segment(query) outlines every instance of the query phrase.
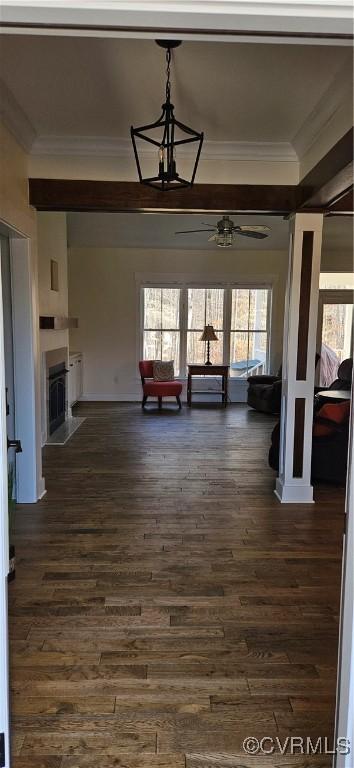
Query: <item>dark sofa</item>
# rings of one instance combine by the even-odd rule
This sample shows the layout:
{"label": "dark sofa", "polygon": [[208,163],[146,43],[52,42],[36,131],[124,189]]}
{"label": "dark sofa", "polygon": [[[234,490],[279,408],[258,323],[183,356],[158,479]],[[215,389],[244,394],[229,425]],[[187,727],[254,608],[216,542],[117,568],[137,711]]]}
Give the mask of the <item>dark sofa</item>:
{"label": "dark sofa", "polygon": [[[248,383],[247,404],[254,409],[264,413],[275,414],[279,414],[281,409],[282,377],[282,365],[276,375],[267,375],[251,376],[247,378]],[[318,353],[316,353],[315,366],[317,366],[320,356]],[[343,385],[342,389],[348,388]]]}
{"label": "dark sofa", "polygon": [[[313,482],[327,482],[340,485],[346,485],[349,430],[349,421],[333,426],[333,433],[329,435],[313,436],[312,443],[312,453],[311,474]],[[338,378],[325,390],[319,387],[318,391],[345,390],[351,390],[353,359],[349,358],[342,362],[338,370]],[[269,464],[274,470],[279,471],[280,423],[278,422],[273,430],[271,438],[271,445],[269,453]],[[326,400],[315,397],[314,420],[324,421],[317,415]]]}
{"label": "dark sofa", "polygon": [[[312,448],[311,476],[313,482],[326,482],[344,486],[346,483],[348,448],[349,424],[339,426],[333,435],[318,437],[313,437]],[[277,472],[279,469],[279,455],[280,425],[278,421],[273,431],[271,438],[271,446],[269,452],[269,466]]]}
{"label": "dark sofa", "polygon": [[282,377],[281,368],[277,375],[257,375],[248,377],[248,383],[247,404],[251,407],[257,410],[265,413],[274,414],[280,413],[281,403]]}

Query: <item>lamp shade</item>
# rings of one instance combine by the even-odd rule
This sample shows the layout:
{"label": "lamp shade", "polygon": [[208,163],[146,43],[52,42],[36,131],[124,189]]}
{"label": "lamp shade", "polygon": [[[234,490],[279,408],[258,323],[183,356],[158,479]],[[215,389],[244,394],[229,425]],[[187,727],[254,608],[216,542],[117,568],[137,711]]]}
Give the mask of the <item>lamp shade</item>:
{"label": "lamp shade", "polygon": [[212,325],[206,325],[203,332],[201,338],[200,336],[200,341],[215,341],[219,340]]}

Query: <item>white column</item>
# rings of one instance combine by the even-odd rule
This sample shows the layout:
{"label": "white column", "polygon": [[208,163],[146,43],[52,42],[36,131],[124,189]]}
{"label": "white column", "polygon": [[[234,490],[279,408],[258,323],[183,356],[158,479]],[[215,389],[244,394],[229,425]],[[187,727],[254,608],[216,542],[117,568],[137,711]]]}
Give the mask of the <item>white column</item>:
{"label": "white column", "polygon": [[288,280],[285,311],[282,379],[282,399],[280,433],[279,475],[277,479],[275,492],[282,503],[308,503],[313,501],[313,489],[311,483],[312,432],[317,321],[323,218],[323,214],[297,213],[290,220],[290,244]]}

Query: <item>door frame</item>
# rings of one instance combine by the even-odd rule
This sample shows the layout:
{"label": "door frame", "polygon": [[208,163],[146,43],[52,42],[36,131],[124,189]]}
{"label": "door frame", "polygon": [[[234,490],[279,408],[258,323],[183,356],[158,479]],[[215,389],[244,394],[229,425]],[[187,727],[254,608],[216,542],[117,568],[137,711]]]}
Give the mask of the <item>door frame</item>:
{"label": "door frame", "polygon": [[[23,451],[16,459],[16,496],[19,503],[34,503],[45,492],[42,474],[38,392],[38,344],[36,328],[37,309],[36,296],[36,277],[31,256],[31,240],[0,219],[0,233],[9,239],[12,303],[15,421],[15,435],[10,435],[21,440]],[[5,745],[5,768],[10,768],[10,729],[8,607],[8,594],[7,577],[9,570],[9,549],[7,453],[7,423],[6,414],[3,309],[1,271],[0,269],[0,463],[1,467],[0,510],[0,721],[0,733],[4,733]]]}
{"label": "door frame", "polygon": [[2,278],[0,269],[0,468],[1,476],[0,487],[0,619],[0,732],[4,733],[5,763],[5,768],[10,768],[10,711],[9,688],[9,655],[8,622],[7,576],[9,571],[9,536],[8,513],[8,497],[7,490],[8,486],[7,467],[8,466],[6,437],[7,431],[5,385],[5,367],[4,344],[2,287]]}
{"label": "door frame", "polygon": [[[325,304],[354,304],[354,290],[350,289],[320,289],[319,293],[318,312],[317,335],[317,340],[316,344],[317,352],[321,355],[323,323],[323,310]],[[315,377],[317,386],[319,384],[321,363],[316,366],[316,372]],[[353,346],[353,326],[352,331],[351,346]]]}
{"label": "door frame", "polygon": [[16,462],[16,487],[18,504],[36,503],[45,492],[44,481],[42,477],[42,461],[41,457],[39,383],[38,343],[36,331],[37,313],[36,290],[36,276],[33,269],[31,254],[31,240],[0,219],[0,232],[9,239],[12,299],[14,364],[15,430],[13,437],[21,440],[22,453],[18,454]]}
{"label": "door frame", "polygon": [[354,402],[352,394],[351,409],[351,426],[349,443],[346,500],[346,522],[343,540],[342,589],[341,600],[339,649],[338,656],[337,692],[335,733],[335,741],[346,739],[349,744],[349,753],[345,749],[335,755],[333,764],[335,768],[352,768],[354,751]]}
{"label": "door frame", "polygon": [[22,453],[18,454],[16,464],[16,474],[17,502],[22,503],[34,503],[38,500],[37,477],[38,443],[36,421],[36,377],[34,339],[34,320],[32,303],[30,241],[26,238],[10,238],[10,256],[12,287],[13,326],[14,348],[14,383],[15,405],[15,427],[16,437],[21,440],[22,448]]}

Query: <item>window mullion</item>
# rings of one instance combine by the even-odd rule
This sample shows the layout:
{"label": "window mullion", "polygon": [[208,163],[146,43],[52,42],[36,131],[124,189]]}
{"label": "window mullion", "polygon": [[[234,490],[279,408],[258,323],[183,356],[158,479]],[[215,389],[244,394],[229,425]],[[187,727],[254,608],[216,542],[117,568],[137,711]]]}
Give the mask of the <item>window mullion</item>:
{"label": "window mullion", "polygon": [[231,364],[230,353],[230,342],[231,320],[231,288],[224,288],[223,315],[223,358],[224,364]]}
{"label": "window mullion", "polygon": [[139,329],[140,333],[139,334],[140,338],[139,343],[139,360],[143,360],[144,356],[145,322],[145,289],[141,285],[139,293],[139,310],[140,314],[139,321]]}
{"label": "window mullion", "polygon": [[183,376],[186,374],[187,340],[187,318],[188,314],[187,299],[187,289],[184,287],[180,289],[180,375]]}

